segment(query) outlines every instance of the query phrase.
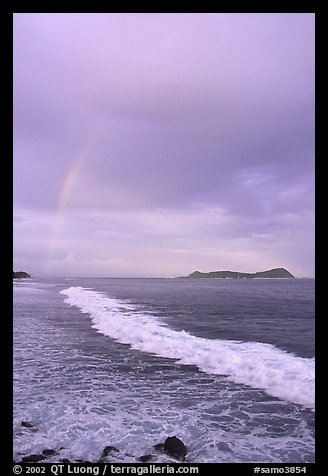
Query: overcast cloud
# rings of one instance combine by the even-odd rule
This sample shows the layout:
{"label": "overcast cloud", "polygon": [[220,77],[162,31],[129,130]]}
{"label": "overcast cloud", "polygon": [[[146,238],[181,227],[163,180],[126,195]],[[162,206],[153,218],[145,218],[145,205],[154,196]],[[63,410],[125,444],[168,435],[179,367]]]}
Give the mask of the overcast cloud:
{"label": "overcast cloud", "polygon": [[94,276],[174,276],[187,274],[197,269],[204,271],[227,269],[252,272],[284,266],[297,276],[314,277],[314,14],[144,14],[51,14],[17,13],[14,17],[14,268],[37,275]]}

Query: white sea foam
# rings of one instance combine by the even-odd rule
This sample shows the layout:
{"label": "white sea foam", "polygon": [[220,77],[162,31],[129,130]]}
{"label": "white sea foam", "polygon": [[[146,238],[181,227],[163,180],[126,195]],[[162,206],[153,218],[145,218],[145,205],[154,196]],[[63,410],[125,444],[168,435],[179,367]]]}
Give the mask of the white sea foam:
{"label": "white sea foam", "polygon": [[314,408],[314,359],[299,357],[277,348],[270,344],[255,342],[243,342],[228,340],[205,339],[190,334],[184,331],[176,331],[170,329],[154,315],[147,314],[137,307],[126,302],[110,298],[106,294],[80,287],[71,287],[60,292],[68,297],[64,301],[80,309],[84,313],[89,314],[92,321],[92,326],[105,335],[117,340],[121,343],[129,344],[134,349],[164,357],[176,359],[180,364],[195,365],[202,371],[211,374],[225,375],[233,382],[264,390],[268,395],[299,404],[309,408]]}

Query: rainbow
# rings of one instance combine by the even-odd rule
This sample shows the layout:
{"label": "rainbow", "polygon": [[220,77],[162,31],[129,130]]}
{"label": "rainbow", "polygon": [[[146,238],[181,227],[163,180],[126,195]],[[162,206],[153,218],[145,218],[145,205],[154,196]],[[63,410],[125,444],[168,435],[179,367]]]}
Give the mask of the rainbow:
{"label": "rainbow", "polygon": [[60,191],[55,210],[53,223],[48,244],[48,258],[51,259],[56,248],[60,231],[61,220],[63,215],[64,210],[74,189],[74,186],[77,181],[82,164],[87,156],[96,138],[99,128],[98,126],[94,126],[85,137],[81,144],[77,153],[74,157],[71,163],[67,173],[60,188]]}

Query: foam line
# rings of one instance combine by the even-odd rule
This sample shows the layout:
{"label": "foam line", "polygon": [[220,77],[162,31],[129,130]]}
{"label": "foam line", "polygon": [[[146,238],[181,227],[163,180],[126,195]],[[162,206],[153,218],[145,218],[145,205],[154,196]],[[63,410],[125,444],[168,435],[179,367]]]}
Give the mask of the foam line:
{"label": "foam line", "polygon": [[299,357],[268,344],[257,342],[246,342],[200,338],[183,331],[172,330],[167,327],[155,316],[143,313],[141,309],[126,302],[110,298],[106,294],[80,287],[72,287],[59,292],[67,296],[65,302],[80,309],[84,313],[88,313],[92,321],[92,327],[96,328],[101,333],[122,343],[129,344],[134,349],[164,357],[176,359],[180,364],[195,365],[202,371],[211,374],[225,375],[233,382],[246,385],[263,390],[269,395],[314,409],[314,359]]}

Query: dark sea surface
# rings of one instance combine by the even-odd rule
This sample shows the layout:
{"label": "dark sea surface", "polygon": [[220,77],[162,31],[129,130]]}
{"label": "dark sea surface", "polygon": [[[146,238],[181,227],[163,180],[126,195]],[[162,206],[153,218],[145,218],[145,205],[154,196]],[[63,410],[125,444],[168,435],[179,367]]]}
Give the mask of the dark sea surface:
{"label": "dark sea surface", "polygon": [[[35,278],[14,281],[14,458],[17,462],[24,455],[39,453],[49,447],[59,452],[46,461],[57,462],[61,459],[99,461],[104,447],[111,445],[120,450],[108,456],[108,461],[133,462],[142,455],[152,453],[154,462],[173,462],[172,458],[154,450],[153,445],[164,442],[166,437],[176,435],[188,446],[186,462],[264,462],[303,463],[315,461],[314,446],[314,279],[266,280],[176,279]],[[21,421],[31,422],[34,428],[24,428]]]}

